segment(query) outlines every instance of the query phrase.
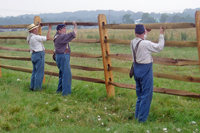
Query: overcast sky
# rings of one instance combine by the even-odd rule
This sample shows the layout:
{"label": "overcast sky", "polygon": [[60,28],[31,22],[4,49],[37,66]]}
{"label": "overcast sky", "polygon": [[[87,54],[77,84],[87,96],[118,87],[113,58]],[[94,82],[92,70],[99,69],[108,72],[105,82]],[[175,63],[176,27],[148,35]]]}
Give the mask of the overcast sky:
{"label": "overcast sky", "polygon": [[0,0],[0,17],[11,16],[15,16],[27,14],[31,14],[50,13],[73,12],[75,11],[86,10],[90,11],[93,10],[126,10],[124,11],[130,10],[134,12],[140,12],[138,11],[147,12],[165,13],[174,12],[182,12],[184,9],[189,8],[193,9],[198,8],[200,7],[200,0]]}

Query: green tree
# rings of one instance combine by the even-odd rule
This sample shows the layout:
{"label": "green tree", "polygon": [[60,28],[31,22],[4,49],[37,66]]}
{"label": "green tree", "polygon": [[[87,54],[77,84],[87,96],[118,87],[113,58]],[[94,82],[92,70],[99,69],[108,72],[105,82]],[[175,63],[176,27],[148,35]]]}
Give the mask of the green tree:
{"label": "green tree", "polygon": [[160,18],[160,22],[164,23],[168,21],[167,20],[169,16],[166,14],[162,14]]}
{"label": "green tree", "polygon": [[125,14],[122,19],[123,23],[130,23],[128,24],[133,23],[134,24],[135,23],[133,19],[130,18],[131,14]]}
{"label": "green tree", "polygon": [[145,23],[156,23],[156,19],[152,17],[150,17],[149,13],[143,13],[142,17],[140,22]]}

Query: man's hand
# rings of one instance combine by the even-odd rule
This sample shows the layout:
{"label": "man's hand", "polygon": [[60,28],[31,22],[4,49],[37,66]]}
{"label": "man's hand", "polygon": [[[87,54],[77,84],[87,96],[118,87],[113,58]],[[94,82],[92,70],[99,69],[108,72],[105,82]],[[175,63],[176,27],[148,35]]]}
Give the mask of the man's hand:
{"label": "man's hand", "polygon": [[53,26],[49,24],[48,26],[50,30],[52,27]]}
{"label": "man's hand", "polygon": [[72,23],[75,27],[76,24],[77,26],[76,21],[73,21]]}
{"label": "man's hand", "polygon": [[161,25],[160,30],[160,34],[164,34],[164,30]]}
{"label": "man's hand", "polygon": [[148,34],[151,30],[152,29],[147,29],[146,26],[144,27],[145,29],[146,34]]}

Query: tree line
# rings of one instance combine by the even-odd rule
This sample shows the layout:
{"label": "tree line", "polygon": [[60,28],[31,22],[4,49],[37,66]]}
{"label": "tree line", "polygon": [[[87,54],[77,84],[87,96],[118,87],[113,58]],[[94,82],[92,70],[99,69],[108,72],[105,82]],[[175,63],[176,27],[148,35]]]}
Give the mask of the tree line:
{"label": "tree line", "polygon": [[44,22],[54,22],[71,21],[94,22],[98,22],[97,18],[98,14],[105,14],[107,19],[107,23],[162,23],[169,22],[167,23],[176,22],[183,22],[194,23],[195,21],[195,12],[200,9],[200,8],[195,8],[197,9],[186,9],[181,13],[148,13],[127,11],[122,11],[106,10],[86,11],[67,12],[59,13],[55,13],[35,14],[29,14],[21,15],[16,17],[10,16],[12,17],[0,17],[0,25],[5,25],[24,24],[28,24],[33,23],[34,19],[33,21],[34,16],[40,16],[43,23]]}

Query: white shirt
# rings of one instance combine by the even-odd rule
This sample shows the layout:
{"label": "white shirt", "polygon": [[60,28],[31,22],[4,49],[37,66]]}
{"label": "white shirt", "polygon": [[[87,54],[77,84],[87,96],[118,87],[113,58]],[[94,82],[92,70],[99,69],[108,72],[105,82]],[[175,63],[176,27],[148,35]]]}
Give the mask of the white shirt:
{"label": "white shirt", "polygon": [[47,40],[47,37],[46,36],[42,36],[31,33],[30,33],[27,38],[27,43],[29,40],[30,53],[32,54],[33,51],[38,52],[46,50],[45,49],[43,44],[42,43],[42,42]]}
{"label": "white shirt", "polygon": [[[137,63],[143,64],[147,64],[153,62],[153,57],[152,59],[151,53],[155,53],[159,52],[163,50],[164,46],[165,43],[163,34],[160,34],[159,37],[159,42],[157,43],[152,42],[148,40],[142,40],[139,45],[136,53],[136,59]],[[134,62],[134,58],[133,49],[134,47],[134,50],[137,44],[141,39],[141,38],[136,37],[136,38],[132,40],[130,45],[132,53],[133,58],[133,62]],[[146,36],[145,37],[146,39]]]}

